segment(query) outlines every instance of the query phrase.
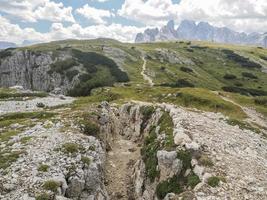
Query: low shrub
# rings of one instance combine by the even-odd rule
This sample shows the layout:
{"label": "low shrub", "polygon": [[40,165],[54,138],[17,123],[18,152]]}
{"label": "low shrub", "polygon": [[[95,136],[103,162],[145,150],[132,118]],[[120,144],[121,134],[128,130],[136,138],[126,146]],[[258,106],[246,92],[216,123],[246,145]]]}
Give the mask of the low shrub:
{"label": "low shrub", "polygon": [[235,119],[229,119],[225,121],[230,125],[235,126],[237,125],[240,129],[244,130],[242,129],[246,129],[252,131],[256,133],[260,133],[261,131],[257,128],[255,128],[248,123],[249,122],[245,122]]}
{"label": "low shrub", "polygon": [[200,160],[199,158],[199,163],[204,166],[211,167],[214,165],[211,159],[206,155],[201,155]]}
{"label": "low shrub", "polygon": [[214,176],[207,179],[209,180],[207,181],[208,185],[210,185],[212,187],[217,187],[219,184],[221,179],[219,178],[221,177]]}
{"label": "low shrub", "polygon": [[83,156],[82,155],[81,160],[84,164],[89,166],[91,162],[91,159],[87,157]]}
{"label": "low shrub", "polygon": [[151,180],[149,181],[154,182],[155,178],[159,176],[159,172],[157,168],[158,163],[157,156],[157,152],[160,146],[157,140],[157,136],[155,132],[155,127],[152,127],[150,131],[148,136],[145,139],[144,144],[141,150],[141,152],[142,158],[145,164],[145,170],[147,177]]}
{"label": "low shrub", "polygon": [[182,189],[178,182],[178,177],[176,176],[173,177],[165,181],[159,183],[156,188],[156,193],[158,198],[160,199],[164,199],[167,194],[169,193],[173,193],[178,194],[182,192]]}
{"label": "low shrub", "polygon": [[38,102],[36,105],[36,107],[41,108],[45,108],[45,104],[41,102]]}
{"label": "low shrub", "polygon": [[187,73],[192,73],[194,71],[190,68],[186,67],[181,67],[180,70]]}
{"label": "low shrub", "polygon": [[189,46],[193,49],[197,49],[204,50],[208,48],[208,47],[203,46],[191,45],[193,46]]}
{"label": "low shrub", "polygon": [[199,177],[195,174],[190,174],[187,178],[187,185],[191,187],[193,189],[197,184],[201,182]]}
{"label": "low shrub", "polygon": [[254,99],[255,104],[265,106],[267,106],[267,97],[259,97]]}
{"label": "low shrub", "polygon": [[99,127],[95,122],[85,120],[81,120],[83,121],[80,121],[80,128],[83,133],[90,136],[98,136],[100,132],[100,128]]}
{"label": "low shrub", "polygon": [[78,144],[72,143],[66,143],[62,145],[62,150],[64,153],[68,153],[73,154],[77,153],[82,150],[83,150],[83,147]]}
{"label": "low shrub", "polygon": [[75,76],[79,74],[79,71],[77,70],[68,70],[66,73],[66,75],[69,81],[73,81],[72,80]]}
{"label": "low shrub", "polygon": [[226,86],[221,88],[223,89],[221,90],[227,91],[225,92],[239,93],[243,95],[261,96],[263,96],[267,95],[267,92],[262,90],[255,89],[249,88],[244,88],[232,86]]}
{"label": "low shrub", "polygon": [[228,80],[232,80],[237,78],[235,75],[231,74],[225,74],[223,78]]}
{"label": "low shrub", "polygon": [[47,172],[49,168],[49,166],[45,164],[41,164],[40,166],[39,164],[38,171],[43,172]]}
{"label": "low shrub", "polygon": [[166,137],[164,141],[163,148],[168,151],[170,150],[174,150],[176,145],[174,144],[173,129],[174,125],[171,117],[168,112],[164,112],[158,122],[158,126],[160,126],[160,128],[159,132],[161,133],[165,133]]}
{"label": "low shrub", "polygon": [[195,87],[194,84],[190,83],[188,80],[184,79],[179,79],[174,83],[164,83],[160,85],[162,86],[169,87],[178,88],[191,87]]}
{"label": "low shrub", "polygon": [[192,166],[191,165],[192,156],[191,152],[183,150],[181,150],[177,152],[177,158],[182,161],[183,165],[183,169],[184,171]]}
{"label": "low shrub", "polygon": [[195,52],[194,51],[194,50],[190,48],[186,48],[187,51],[191,53]]}
{"label": "low shrub", "polygon": [[3,59],[12,55],[12,51],[9,50],[9,49],[5,49],[7,50],[0,51],[0,59]]}
{"label": "low shrub", "polygon": [[38,200],[52,200],[51,195],[50,195],[46,193],[41,193],[43,194],[39,194],[38,197],[37,195],[35,199]]}
{"label": "low shrub", "polygon": [[225,49],[222,50],[222,52],[227,55],[226,56],[228,59],[233,61],[239,64],[243,67],[250,68],[257,68],[259,69],[263,67],[259,64],[249,60],[249,58],[246,58],[238,54],[231,50]]}
{"label": "low shrub", "polygon": [[48,72],[49,74],[53,74],[51,73],[56,72],[60,74],[64,74],[67,70],[79,64],[74,60],[75,59],[70,58],[69,59],[58,61],[50,65],[50,69],[51,68]]}
{"label": "low shrub", "polygon": [[57,192],[57,190],[60,186],[60,183],[56,181],[52,180],[48,180],[50,181],[46,181],[43,185],[43,187],[46,191],[47,190],[54,192]]}
{"label": "low shrub", "polygon": [[141,131],[142,133],[145,128],[147,124],[149,119],[150,119],[152,115],[155,111],[155,108],[152,106],[144,106],[142,107],[141,107],[140,111],[143,117],[142,120],[141,127]]}
{"label": "low shrub", "polygon": [[165,71],[166,69],[166,67],[162,66],[160,68],[161,71]]}
{"label": "low shrub", "polygon": [[254,79],[258,79],[258,77],[251,73],[245,72],[243,72],[242,75],[244,77]]}
{"label": "low shrub", "polygon": [[260,58],[266,61],[267,61],[267,56],[261,55]]}

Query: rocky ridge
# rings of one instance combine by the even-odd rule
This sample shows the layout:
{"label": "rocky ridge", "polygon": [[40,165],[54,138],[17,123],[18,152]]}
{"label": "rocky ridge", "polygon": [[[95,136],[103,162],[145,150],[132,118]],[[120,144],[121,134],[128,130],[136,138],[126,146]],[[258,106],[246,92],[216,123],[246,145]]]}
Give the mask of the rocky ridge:
{"label": "rocky ridge", "polygon": [[221,43],[239,44],[252,45],[256,45],[260,46],[267,47],[267,37],[266,33],[262,34],[258,33],[253,33],[249,34],[236,32],[230,29],[225,27],[219,28],[220,27],[215,27],[206,22],[199,22],[197,25],[195,21],[186,20],[182,21],[177,29],[174,28],[174,20],[170,20],[167,25],[159,29],[157,28],[151,29],[147,29],[142,33],[138,33],[136,36],[135,42],[139,43],[144,42],[167,41],[180,39],[183,40],[190,40],[211,41]]}
{"label": "rocky ridge", "polygon": [[[97,107],[91,107],[86,113],[92,113],[100,128],[99,135],[90,136],[83,134],[76,120],[76,113],[65,107],[54,110],[59,114],[51,118],[39,121],[33,120],[33,126],[17,123],[4,128],[17,130],[19,132],[6,140],[0,140],[1,157],[18,153],[18,157],[5,169],[1,169],[0,188],[1,199],[9,200],[14,199],[37,199],[42,195],[48,195],[48,199],[98,200],[107,199],[147,199],[164,200],[179,199],[220,199],[224,198],[239,199],[265,199],[267,186],[266,177],[267,141],[262,135],[227,123],[228,118],[221,114],[188,109],[165,103],[159,104],[133,101],[123,105],[111,104],[104,102]],[[55,98],[54,100],[59,102],[64,101],[53,97],[38,98],[38,102],[46,102],[48,98]],[[45,188],[46,182],[56,182],[55,188]],[[24,104],[32,105],[31,100],[27,100]],[[266,121],[262,120],[262,125],[267,127]],[[2,129],[1,135],[6,132]]]}
{"label": "rocky ridge", "polygon": [[[162,150],[158,149],[155,154],[157,159],[157,169],[159,173],[154,182],[149,179],[146,169],[144,158],[141,153],[139,158],[135,157],[135,160],[127,160],[135,169],[127,172],[128,176],[124,180],[124,185],[128,185],[127,191],[132,191],[127,193],[128,196],[122,195],[120,199],[163,199],[158,193],[159,185],[166,181],[172,180],[177,174],[186,173],[181,176],[187,176],[191,173],[195,174],[199,179],[196,185],[192,186],[182,186],[184,191],[180,194],[171,193],[164,195],[165,199],[177,199],[181,198],[196,199],[219,199],[223,198],[244,199],[264,199],[266,195],[265,188],[267,183],[265,178],[267,173],[266,168],[266,147],[266,139],[255,133],[249,130],[243,130],[238,127],[234,127],[226,123],[227,118],[220,114],[212,113],[190,111],[168,104],[161,104],[153,105],[148,103],[138,102],[124,105],[118,110],[113,110],[115,113],[109,122],[114,134],[120,134],[125,140],[126,145],[128,140],[142,146],[141,151],[142,152],[144,138],[148,137],[150,128],[158,124],[161,116],[164,111],[169,113],[174,124],[173,136],[175,147],[171,150]],[[145,106],[155,106],[156,110],[147,123],[145,129],[142,131],[144,117],[141,110]],[[190,167],[185,170],[183,160],[178,159],[180,150],[191,153]],[[160,127],[156,128],[158,142],[163,144],[166,139],[165,133],[159,132]],[[219,186],[210,186],[209,180],[218,178],[218,182]],[[132,182],[129,189],[129,175]],[[247,177],[241,174],[245,171],[247,172]],[[116,180],[112,180],[112,184],[116,184]]]}

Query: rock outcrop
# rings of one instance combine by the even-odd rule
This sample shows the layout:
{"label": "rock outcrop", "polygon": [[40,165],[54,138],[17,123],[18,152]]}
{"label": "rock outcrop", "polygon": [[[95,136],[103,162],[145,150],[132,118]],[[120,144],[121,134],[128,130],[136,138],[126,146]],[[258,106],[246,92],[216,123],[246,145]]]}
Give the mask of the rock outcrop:
{"label": "rock outcrop", "polygon": [[[266,140],[255,133],[249,130],[244,131],[237,127],[233,127],[227,124],[223,115],[214,113],[201,113],[187,110],[168,104],[161,104],[153,105],[148,103],[137,102],[126,104],[119,108],[111,107],[109,109],[107,121],[109,125],[107,130],[114,135],[119,134],[125,138],[125,144],[127,140],[135,141],[141,147],[139,156],[132,165],[134,170],[128,169],[127,173],[131,180],[127,185],[130,189],[129,197],[123,196],[122,199],[141,199],[146,200],[157,199],[178,199],[182,198],[189,199],[219,199],[226,197],[237,199],[253,199],[256,197],[263,200],[266,194],[263,188],[266,187],[266,182],[259,177],[265,177],[266,171],[263,160],[266,150],[265,146]],[[171,136],[162,128],[166,122],[162,122],[162,115],[166,119],[167,114],[170,116],[173,124],[173,131]],[[240,174],[243,171],[247,171],[249,175],[249,180]],[[218,180],[217,186],[212,186],[211,179]],[[146,161],[146,152],[150,155],[149,159],[155,158],[155,160]],[[173,145],[168,146],[166,142],[170,142],[169,139],[173,140]],[[248,169],[249,163],[244,163],[253,161],[252,168]],[[250,147],[244,148],[246,143],[250,143]],[[238,142],[238,147],[230,145]],[[245,154],[249,157],[246,162],[243,158],[246,157]],[[154,161],[156,163],[154,168],[152,167]],[[245,153],[240,149],[245,148]],[[155,143],[156,146],[150,149]],[[237,154],[244,154],[238,157]],[[154,174],[150,174],[155,169]],[[257,182],[254,177],[258,177]],[[172,187],[176,184],[176,189]],[[257,188],[252,185],[257,184]],[[169,190],[166,188],[173,188]]]}
{"label": "rock outcrop", "polygon": [[60,87],[60,93],[66,93],[69,89],[73,87],[75,80],[70,81],[67,77],[55,72],[49,73],[51,69],[51,65],[57,61],[61,60],[65,60],[71,56],[63,53],[55,59],[52,52],[44,53],[37,53],[27,50],[10,50],[8,56],[1,59],[0,68],[0,83],[1,87],[9,87],[17,85],[21,85],[26,89],[50,92]]}

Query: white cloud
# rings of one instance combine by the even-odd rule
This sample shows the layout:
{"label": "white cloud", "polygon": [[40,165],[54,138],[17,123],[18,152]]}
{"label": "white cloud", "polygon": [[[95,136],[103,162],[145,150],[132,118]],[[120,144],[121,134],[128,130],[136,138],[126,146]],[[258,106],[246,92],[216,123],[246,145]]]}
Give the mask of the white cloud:
{"label": "white cloud", "polygon": [[164,24],[167,20],[174,19],[177,23],[184,19],[189,19],[199,21],[206,21],[210,22],[214,25],[223,26],[227,26],[238,31],[245,31],[249,32],[256,31],[267,31],[267,0],[181,0],[180,4],[174,3],[170,0],[146,0],[148,1],[140,0],[126,0],[118,12],[118,14],[126,18],[138,21],[143,23],[146,25],[156,25],[158,26]]}
{"label": "white cloud", "polygon": [[134,41],[135,37],[135,35],[139,32],[144,31],[144,28],[138,28],[134,26],[124,26],[120,24],[103,25],[103,24],[99,25],[89,26],[84,28],[82,27],[78,24],[74,24],[70,26],[65,27],[60,23],[54,23],[51,27],[50,33],[49,34],[50,40],[57,40],[69,38],[80,39],[89,39],[103,37],[107,38],[111,38],[124,42]]}
{"label": "white cloud", "polygon": [[83,7],[76,10],[77,13],[92,21],[97,24],[106,24],[106,22],[104,18],[108,18],[112,16],[113,16],[112,12],[108,11],[110,10],[97,9],[86,4]]}
{"label": "white cloud", "polygon": [[24,41],[22,40],[40,41],[44,41],[46,40],[46,36],[38,32],[31,28],[25,28],[23,29],[18,26],[19,25],[13,24],[12,24],[6,19],[0,15],[0,25],[1,23],[0,30],[0,40],[5,41],[9,41],[17,43],[21,43]]}
{"label": "white cloud", "polygon": [[75,22],[74,18],[72,14],[72,7],[64,7],[63,3],[56,3],[52,1],[48,0],[1,0],[0,9],[3,13],[6,13],[11,16],[14,17],[21,19],[26,22],[37,22],[37,20],[46,20],[54,22],[64,22],[62,21],[71,22]]}
{"label": "white cloud", "polygon": [[65,26],[61,23],[53,23],[49,31],[45,33],[41,33],[31,28],[24,28],[24,29],[17,25],[12,23],[2,16],[0,14],[0,41],[7,41],[14,42],[20,45],[24,40],[35,41],[39,41],[46,42],[54,40],[69,39],[90,39],[102,37],[116,39],[123,42],[133,42],[137,33],[144,31],[144,28],[138,28],[134,26],[124,26],[120,24],[116,24],[104,25],[103,24],[85,27],[80,26],[80,25],[75,23],[69,26]]}

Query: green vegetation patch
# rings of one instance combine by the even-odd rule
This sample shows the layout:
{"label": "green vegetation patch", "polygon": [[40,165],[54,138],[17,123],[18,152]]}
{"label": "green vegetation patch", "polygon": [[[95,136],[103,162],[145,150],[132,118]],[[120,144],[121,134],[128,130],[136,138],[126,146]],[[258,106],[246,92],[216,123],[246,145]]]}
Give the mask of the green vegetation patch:
{"label": "green vegetation patch", "polygon": [[87,120],[81,120],[79,123],[81,131],[85,134],[91,136],[98,136],[100,132],[100,130],[99,125],[94,122]]}
{"label": "green vegetation patch", "polygon": [[247,88],[238,87],[232,86],[226,86],[221,88],[223,89],[223,90],[227,92],[237,93],[241,93],[239,94],[250,96],[250,95],[255,96],[267,96],[267,92],[259,89]]}
{"label": "green vegetation patch", "polygon": [[141,107],[140,111],[143,117],[142,119],[141,128],[141,132],[143,132],[145,128],[146,127],[149,120],[155,111],[155,108],[152,106],[145,106]]}
{"label": "green vegetation patch", "polygon": [[19,131],[13,130],[9,131],[8,131],[0,133],[0,142],[7,142],[8,141],[13,137],[19,134]]}
{"label": "green vegetation patch", "polygon": [[48,95],[48,94],[44,92],[40,92],[26,93],[21,93],[13,92],[13,91],[11,92],[0,90],[0,99],[10,99],[10,98],[14,99],[26,97],[41,97],[39,98],[47,97]]}
{"label": "green vegetation patch", "polygon": [[258,77],[251,73],[247,72],[243,72],[242,75],[244,77],[252,79],[258,79]]}
{"label": "green vegetation patch", "polygon": [[46,181],[43,185],[43,187],[46,191],[47,190],[54,192],[57,192],[57,190],[60,186],[60,183],[56,181],[52,180],[50,180]]}
{"label": "green vegetation patch", "polygon": [[201,182],[200,179],[196,174],[193,173],[191,174],[187,177],[187,185],[191,187],[192,188],[194,188],[197,184]]}
{"label": "green vegetation patch", "polygon": [[257,68],[259,69],[263,67],[259,64],[252,61],[248,58],[246,58],[238,54],[231,50],[227,49],[223,49],[222,52],[225,53],[228,59],[238,63],[239,64],[243,67],[248,68]]}
{"label": "green vegetation patch", "polygon": [[75,154],[79,152],[83,152],[84,151],[84,147],[78,144],[74,143],[66,143],[62,145],[62,151],[67,154]]}
{"label": "green vegetation patch", "polygon": [[93,52],[83,52],[74,48],[72,51],[73,56],[77,59],[78,62],[82,64],[86,71],[85,74],[80,75],[79,80],[80,78],[80,83],[76,85],[74,89],[70,90],[69,93],[72,96],[85,96],[90,95],[92,89],[100,87],[108,86],[112,86],[116,82],[125,82],[129,81],[127,73],[120,70],[120,69],[114,61],[103,55]]}
{"label": "green vegetation patch", "polygon": [[38,200],[51,200],[52,199],[51,195],[50,195],[46,193],[42,193],[42,194],[37,195],[35,199]]}
{"label": "green vegetation patch", "polygon": [[16,161],[23,152],[19,151],[12,152],[8,151],[4,151],[0,150],[0,169],[5,169],[9,167],[12,163]]}
{"label": "green vegetation patch", "polygon": [[267,97],[258,97],[254,99],[255,104],[262,106],[267,106]]}
{"label": "green vegetation patch", "polygon": [[40,166],[39,164],[38,171],[43,172],[48,172],[49,168],[49,165],[43,164],[41,164]]}
{"label": "green vegetation patch", "polygon": [[26,144],[28,142],[32,139],[32,136],[26,136],[22,138],[21,137],[20,141],[22,144]]}
{"label": "green vegetation patch", "polygon": [[66,71],[71,68],[78,65],[78,64],[74,59],[70,58],[69,59],[63,60],[58,61],[50,65],[51,70],[47,72],[50,74],[52,74],[54,72],[61,74],[65,74]]}
{"label": "green vegetation patch", "polygon": [[236,75],[230,74],[225,74],[223,78],[229,80],[233,80],[237,78]]}
{"label": "green vegetation patch", "polygon": [[230,125],[235,126],[237,125],[240,129],[244,130],[242,129],[246,129],[252,131],[256,133],[261,133],[261,131],[259,129],[252,126],[247,122],[245,122],[235,119],[229,119],[225,121]]}
{"label": "green vegetation patch", "polygon": [[179,79],[174,83],[164,83],[160,85],[163,86],[168,87],[179,88],[194,87],[195,87],[194,84],[185,79]]}
{"label": "green vegetation patch", "polygon": [[187,67],[180,67],[180,70],[187,73],[193,73],[193,70],[191,68]]}
{"label": "green vegetation patch", "polygon": [[183,171],[184,171],[189,168],[191,167],[191,165],[192,155],[190,151],[182,150],[181,150],[177,152],[177,158],[182,161],[183,165]]}
{"label": "green vegetation patch", "polygon": [[8,120],[12,120],[25,119],[48,119],[56,115],[55,113],[49,112],[19,112],[17,113],[11,113],[0,116],[0,122]]}
{"label": "green vegetation patch", "polygon": [[12,51],[11,50],[13,49],[6,49],[2,51],[0,51],[0,59],[2,59],[12,56]]}
{"label": "green vegetation patch", "polygon": [[183,191],[181,187],[178,182],[178,178],[179,177],[175,176],[171,178],[158,184],[156,188],[156,193],[158,198],[160,199],[164,199],[165,196],[169,193],[173,193],[177,194],[182,192]]}
{"label": "green vegetation patch", "polygon": [[84,164],[89,166],[91,162],[91,159],[88,157],[82,156],[81,159],[82,163],[84,163]]}
{"label": "green vegetation patch", "polygon": [[175,147],[173,133],[173,129],[174,125],[171,117],[168,112],[163,112],[163,113],[160,119],[159,120],[158,124],[160,127],[160,133],[165,133],[166,135],[164,147],[165,150],[173,150]]}
{"label": "green vegetation patch", "polygon": [[220,181],[221,181],[225,182],[225,178],[223,177],[215,176],[211,176],[213,177],[208,178],[207,182],[209,186],[210,185],[212,187],[217,187],[219,185]]}
{"label": "green vegetation patch", "polygon": [[199,159],[200,166],[201,165],[208,167],[212,167],[214,164],[211,159],[212,158],[210,158],[206,155],[203,154],[203,156],[202,154],[200,158]]}
{"label": "green vegetation patch", "polygon": [[157,168],[158,163],[157,156],[157,151],[160,150],[160,145],[158,141],[157,140],[157,136],[155,130],[156,127],[151,127],[151,129],[148,136],[145,138],[143,148],[142,146],[141,152],[142,158],[145,164],[146,174],[149,178],[151,182],[154,182],[155,178],[159,176],[159,172]]}

